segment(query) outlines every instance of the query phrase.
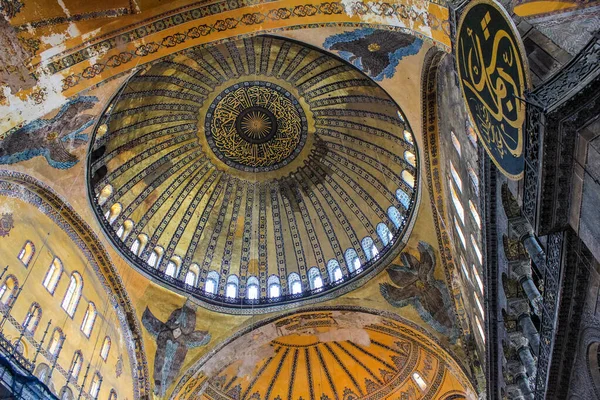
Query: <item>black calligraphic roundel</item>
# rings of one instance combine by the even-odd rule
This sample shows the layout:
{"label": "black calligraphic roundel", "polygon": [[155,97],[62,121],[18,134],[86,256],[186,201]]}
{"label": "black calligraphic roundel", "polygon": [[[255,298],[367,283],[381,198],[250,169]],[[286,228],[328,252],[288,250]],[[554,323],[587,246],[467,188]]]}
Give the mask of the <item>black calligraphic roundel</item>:
{"label": "black calligraphic roundel", "polygon": [[480,140],[485,147],[488,154],[499,169],[509,178],[518,179],[522,177],[524,165],[524,139],[523,130],[526,112],[526,106],[523,100],[528,83],[528,70],[521,40],[505,10],[493,0],[480,0],[470,3],[462,14],[457,33],[456,48],[457,67],[462,91],[466,105]]}

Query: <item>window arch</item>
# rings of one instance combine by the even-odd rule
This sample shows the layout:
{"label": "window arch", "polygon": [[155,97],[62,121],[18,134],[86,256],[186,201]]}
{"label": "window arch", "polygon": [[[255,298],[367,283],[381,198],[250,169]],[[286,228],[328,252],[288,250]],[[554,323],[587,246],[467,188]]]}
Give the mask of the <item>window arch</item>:
{"label": "window arch", "polygon": [[35,253],[35,248],[34,244],[30,241],[26,241],[26,242],[21,250],[18,255],[19,260],[27,267],[32,259]]}
{"label": "window arch", "polygon": [[343,279],[343,274],[339,263],[336,259],[332,259],[328,261],[327,266],[330,282],[341,282]]}
{"label": "window arch", "polygon": [[178,276],[179,270],[181,263],[181,258],[178,256],[173,256],[169,261],[165,270],[165,274],[169,276],[174,278]]}
{"label": "window arch", "polygon": [[403,180],[411,189],[414,188],[415,183],[415,179],[413,174],[406,170],[403,170],[401,174],[401,176]]}
{"label": "window arch", "polygon": [[102,378],[99,372],[96,372],[94,375],[90,385],[89,395],[90,394],[92,398],[97,398],[97,397],[99,393],[102,380]]}
{"label": "window arch", "polygon": [[55,257],[48,270],[46,274],[45,278],[43,282],[43,286],[53,295],[61,276],[63,270],[63,266],[61,260],[57,257]]}
{"label": "window arch", "polygon": [[147,243],[148,239],[147,235],[143,234],[140,234],[134,242],[131,247],[131,250],[135,255],[140,256],[145,247]]}
{"label": "window arch", "polygon": [[50,341],[47,350],[52,356],[57,357],[60,352],[61,349],[64,341],[64,335],[61,329],[57,327],[54,330]]}
{"label": "window arch", "polygon": [[354,272],[360,270],[361,266],[360,260],[357,253],[354,249],[351,248],[346,250],[345,254],[345,258],[346,264],[350,272]]}
{"label": "window arch", "polygon": [[186,285],[192,286],[196,286],[198,277],[200,272],[199,270],[199,266],[196,264],[192,264],[189,268],[187,273],[186,274],[185,281]]}
{"label": "window arch", "polygon": [[414,140],[411,133],[409,131],[405,130],[403,132],[404,139],[409,143],[412,145],[414,145]]}
{"label": "window arch", "polygon": [[479,179],[473,168],[469,166],[467,171],[470,178],[471,182],[473,186],[474,191],[476,195],[479,195]]}
{"label": "window arch", "polygon": [[293,272],[289,274],[288,279],[289,291],[291,295],[300,294],[302,291],[302,284],[300,276],[297,273]]}
{"label": "window arch", "polygon": [[461,154],[461,146],[460,142],[457,137],[453,131],[450,131],[451,136],[451,140],[453,145],[457,152],[460,158]]}
{"label": "window arch", "polygon": [[248,299],[253,300],[257,300],[259,296],[259,282],[258,278],[254,276],[250,276],[247,280],[246,291],[246,295]]}
{"label": "window arch", "polygon": [[370,260],[379,254],[378,250],[375,245],[373,240],[371,237],[367,236],[367,237],[363,238],[361,242],[361,248],[362,246],[364,252],[367,259],[368,260]]}
{"label": "window arch", "polygon": [[384,246],[388,245],[392,240],[393,239],[393,235],[389,229],[385,224],[381,222],[377,225],[376,230],[378,235]]}
{"label": "window arch", "polygon": [[27,356],[26,351],[26,349],[24,341],[22,339],[18,339],[13,343],[16,352],[26,357]]}
{"label": "window arch", "polygon": [[81,326],[81,331],[89,338],[94,326],[95,321],[97,314],[96,308],[94,302],[89,302],[88,307]]}
{"label": "window arch", "polygon": [[17,279],[14,275],[9,275],[5,280],[0,289],[0,302],[3,306],[10,307],[17,293],[19,287]]}
{"label": "window arch", "polygon": [[401,189],[397,189],[396,192],[396,197],[398,200],[406,210],[409,208],[410,202],[410,197],[405,191]]}
{"label": "window arch", "polygon": [[477,326],[480,337],[483,343],[485,343],[485,335],[484,330],[479,319],[477,315],[475,315],[476,326]]}
{"label": "window arch", "polygon": [[98,197],[98,203],[100,206],[104,205],[113,192],[113,187],[109,184],[108,184],[99,192]]}
{"label": "window arch", "polygon": [[77,350],[74,354],[69,371],[69,375],[74,378],[75,382],[77,382],[81,369],[83,362],[83,356],[80,350]]}
{"label": "window arch", "polygon": [[317,267],[313,267],[309,269],[308,274],[308,278],[310,287],[312,290],[319,289],[323,287],[323,282],[320,271]]}
{"label": "window arch", "polygon": [[100,353],[101,358],[105,361],[107,360],[110,351],[111,345],[111,340],[109,336],[106,336],[103,342],[103,344]]}
{"label": "window arch", "polygon": [[480,294],[483,296],[484,292],[484,288],[483,283],[476,266],[474,265],[472,265],[472,267],[473,275],[477,284],[478,289]]}
{"label": "window arch", "polygon": [[468,120],[467,122],[466,120],[466,129],[467,135],[469,139],[473,146],[477,147],[477,136],[474,129]]}
{"label": "window arch", "polygon": [[387,213],[389,218],[397,229],[401,227],[404,220],[403,216],[396,207],[392,206],[390,206],[387,211]]}
{"label": "window arch", "polygon": [[156,246],[150,255],[147,261],[147,264],[151,267],[155,268],[159,266],[161,261],[164,250],[161,246]]}
{"label": "window arch", "polygon": [[471,243],[475,252],[477,258],[481,266],[483,263],[483,256],[480,250],[476,240],[474,236],[472,235],[470,236],[471,240]]}
{"label": "window arch", "polygon": [[37,303],[33,303],[30,308],[24,320],[23,324],[23,328],[28,332],[33,335],[38,325],[41,318],[42,312],[40,305]]}
{"label": "window arch", "polygon": [[271,275],[268,279],[267,282],[268,292],[269,298],[276,298],[281,296],[281,286],[279,277],[275,275]]}
{"label": "window arch", "polygon": [[204,288],[205,292],[212,294],[216,294],[217,292],[219,281],[219,274],[215,271],[209,271],[209,272],[206,279]]}
{"label": "window arch", "polygon": [[400,120],[400,121],[404,123],[405,121],[405,120],[403,116],[399,110],[397,112],[398,117]]}
{"label": "window arch", "polygon": [[411,166],[416,167],[416,159],[415,154],[408,150],[404,152],[404,158]]}
{"label": "window arch", "polygon": [[83,284],[83,280],[80,274],[76,271],[71,274],[69,286],[66,292],[61,305],[63,309],[67,312],[69,316],[73,317],[82,293]]}
{"label": "window arch", "polygon": [[226,297],[231,298],[236,298],[238,295],[239,280],[237,276],[235,275],[231,275],[227,278],[227,282],[225,292]]}
{"label": "window arch", "polygon": [[36,368],[34,374],[39,380],[45,384],[47,385],[49,376],[50,368],[47,364],[43,363],[39,363]]}
{"label": "window arch", "polygon": [[461,243],[464,249],[465,247],[466,249],[466,241],[464,235],[456,217],[454,217],[454,222],[455,228],[459,237]]}
{"label": "window arch", "polygon": [[61,390],[59,395],[59,399],[62,400],[74,400],[75,398],[73,392],[68,386],[64,386]]}
{"label": "window arch", "polygon": [[424,379],[418,371],[414,371],[416,372],[413,372],[412,377],[415,382],[420,389],[421,391],[425,391],[427,388],[427,384]]}
{"label": "window arch", "polygon": [[111,389],[108,399],[109,400],[117,400],[117,395],[114,389]]}
{"label": "window arch", "polygon": [[132,230],[134,225],[133,221],[129,219],[128,219],[123,222],[123,223],[117,232],[117,236],[123,241],[125,241],[127,237],[128,237]]}
{"label": "window arch", "polygon": [[450,189],[452,202],[456,211],[456,212],[459,217],[460,221],[464,224],[464,209],[452,182],[450,179],[448,182]]}
{"label": "window arch", "polygon": [[105,216],[109,224],[111,225],[114,223],[121,213],[122,209],[122,207],[120,203],[114,203],[110,208]]}

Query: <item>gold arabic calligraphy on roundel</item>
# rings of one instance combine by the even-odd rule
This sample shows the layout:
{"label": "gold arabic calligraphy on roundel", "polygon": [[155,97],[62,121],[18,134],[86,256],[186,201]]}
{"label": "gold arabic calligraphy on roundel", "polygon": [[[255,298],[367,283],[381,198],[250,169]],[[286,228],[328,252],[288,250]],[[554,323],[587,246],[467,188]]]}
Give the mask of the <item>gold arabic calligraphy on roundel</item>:
{"label": "gold arabic calligraphy on roundel", "polygon": [[526,115],[525,92],[528,87],[528,70],[521,40],[510,18],[502,6],[491,0],[476,0],[468,5],[462,14],[457,33],[456,58],[462,92],[469,113],[475,125],[479,137],[490,157],[503,174],[512,179],[519,179],[523,176],[524,160],[524,140],[523,127]]}

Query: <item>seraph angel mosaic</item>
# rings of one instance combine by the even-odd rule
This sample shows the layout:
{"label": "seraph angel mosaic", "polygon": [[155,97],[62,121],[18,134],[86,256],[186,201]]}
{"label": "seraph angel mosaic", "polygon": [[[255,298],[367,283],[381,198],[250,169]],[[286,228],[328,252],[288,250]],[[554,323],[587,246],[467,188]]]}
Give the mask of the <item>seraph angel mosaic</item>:
{"label": "seraph angel mosaic", "polygon": [[435,268],[435,255],[432,248],[428,243],[421,241],[418,245],[420,259],[406,252],[400,254],[403,265],[391,264],[386,270],[393,284],[389,283],[380,284],[380,292],[389,304],[395,307],[404,307],[411,304],[415,307],[421,318],[438,331],[449,336],[454,337],[454,318],[451,314],[452,306],[450,296],[443,282],[435,279],[433,275]]}
{"label": "seraph angel mosaic", "polygon": [[67,148],[75,148],[86,143],[88,139],[87,135],[81,133],[93,123],[94,115],[84,114],[83,111],[92,108],[97,101],[97,97],[83,96],[70,101],[63,105],[57,114],[52,119],[39,119],[9,133],[0,143],[0,164],[12,164],[31,159],[37,156],[44,156],[49,164],[54,168],[63,169],[71,168],[79,161],[77,157],[69,152]]}
{"label": "seraph angel mosaic", "polygon": [[142,317],[142,323],[151,335],[156,338],[157,349],[155,355],[153,376],[155,385],[154,390],[156,395],[164,396],[166,391],[180,371],[189,349],[205,345],[210,341],[211,335],[206,331],[195,330],[196,320],[196,309],[186,302],[182,307],[174,310],[165,323],[161,321],[146,307]]}
{"label": "seraph angel mosaic", "polygon": [[401,32],[366,28],[331,36],[324,41],[324,48],[337,51],[340,56],[367,74],[376,81],[380,81],[384,79],[393,77],[399,61],[404,57],[417,54],[421,48],[423,41],[415,36]]}

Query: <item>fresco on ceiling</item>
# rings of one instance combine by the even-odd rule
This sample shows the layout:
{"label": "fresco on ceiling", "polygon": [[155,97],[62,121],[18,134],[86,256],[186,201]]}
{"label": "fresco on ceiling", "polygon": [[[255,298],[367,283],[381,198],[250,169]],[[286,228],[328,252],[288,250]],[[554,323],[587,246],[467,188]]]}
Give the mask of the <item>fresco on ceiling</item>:
{"label": "fresco on ceiling", "polygon": [[9,236],[10,230],[15,227],[14,226],[13,214],[11,213],[3,213],[0,217],[0,237],[2,237]]}
{"label": "fresco on ceiling", "polygon": [[327,49],[337,51],[340,56],[367,74],[376,81],[380,81],[386,78],[392,78],[395,74],[397,65],[401,59],[418,53],[423,43],[421,39],[409,34],[394,31],[366,28],[331,36],[326,39],[323,46]]}
{"label": "fresco on ceiling", "polygon": [[95,96],[83,96],[70,101],[63,105],[55,117],[48,119],[39,119],[9,133],[0,143],[0,164],[13,164],[31,159],[38,156],[44,156],[49,164],[54,168],[65,169],[73,167],[79,160],[76,156],[70,153],[66,148],[76,148],[86,143],[89,136],[81,133],[93,123],[94,116],[89,114],[83,114],[83,111],[92,108],[98,100]]}
{"label": "fresco on ceiling", "polygon": [[156,338],[157,349],[155,355],[153,378],[155,383],[154,390],[156,395],[164,396],[166,391],[180,371],[189,349],[205,345],[210,341],[211,335],[206,331],[195,330],[196,320],[196,310],[186,302],[182,307],[174,310],[165,323],[161,321],[146,307],[142,317],[142,323],[151,335]]}
{"label": "fresco on ceiling", "polygon": [[453,316],[448,312],[453,309],[450,297],[443,282],[435,279],[433,276],[435,268],[435,255],[431,246],[423,241],[419,241],[418,248],[420,255],[419,259],[405,251],[400,255],[403,265],[392,263],[386,270],[393,284],[387,283],[380,284],[381,293],[388,303],[395,307],[404,307],[411,304],[415,307],[421,318],[438,331],[455,340],[455,333]]}
{"label": "fresco on ceiling", "polygon": [[0,0],[0,14],[2,14],[9,19],[15,17],[21,10],[24,4],[21,0]]}

